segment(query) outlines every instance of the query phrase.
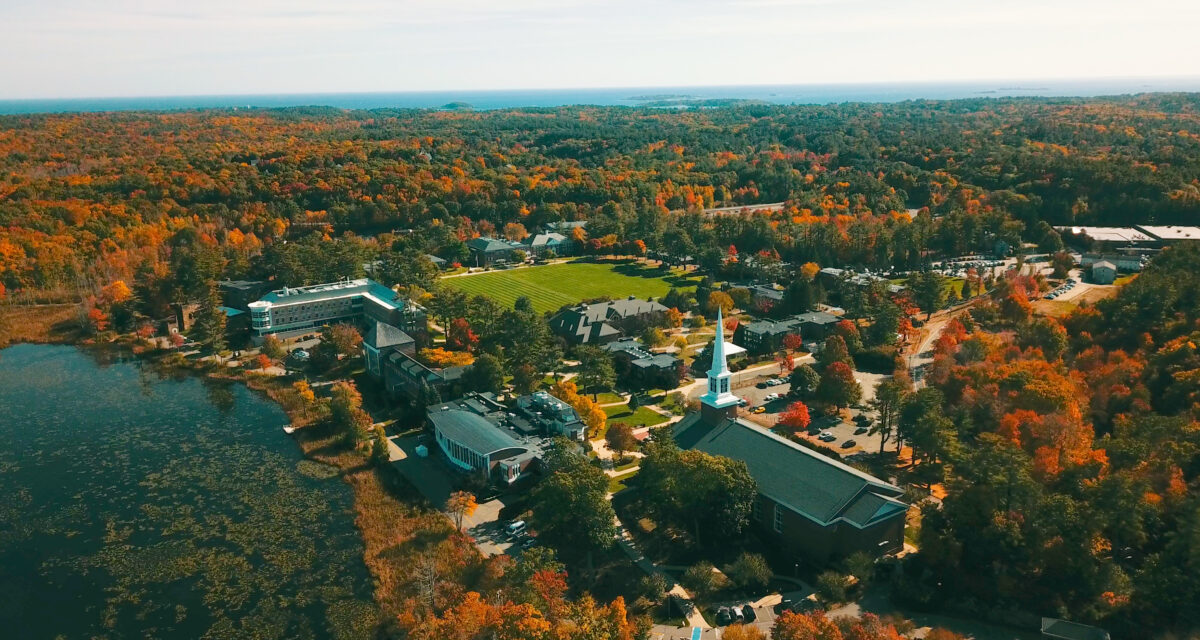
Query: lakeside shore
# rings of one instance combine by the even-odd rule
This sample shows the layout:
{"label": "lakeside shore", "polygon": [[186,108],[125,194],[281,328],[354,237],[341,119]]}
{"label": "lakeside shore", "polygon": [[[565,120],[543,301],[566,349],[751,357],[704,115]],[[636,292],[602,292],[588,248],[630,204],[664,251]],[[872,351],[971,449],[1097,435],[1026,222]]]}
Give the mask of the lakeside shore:
{"label": "lakeside shore", "polygon": [[96,343],[71,326],[79,309],[75,304],[20,307],[13,305],[0,307],[0,349],[19,343],[64,344],[84,348],[118,348],[165,372],[181,372],[210,379],[242,384],[279,405],[296,431],[292,436],[305,458],[329,467],[353,489],[354,521],[364,545],[363,560],[374,581],[374,604],[377,610],[377,628],[383,630],[390,629],[418,595],[418,574],[431,568],[444,577],[448,589],[456,576],[477,567],[483,560],[473,544],[435,506],[430,504],[390,465],[372,465],[369,458],[323,428],[324,411],[299,402],[290,377],[270,376],[240,368],[217,366],[210,361],[190,360],[174,351],[150,346],[149,342],[130,336],[118,336],[108,343]]}

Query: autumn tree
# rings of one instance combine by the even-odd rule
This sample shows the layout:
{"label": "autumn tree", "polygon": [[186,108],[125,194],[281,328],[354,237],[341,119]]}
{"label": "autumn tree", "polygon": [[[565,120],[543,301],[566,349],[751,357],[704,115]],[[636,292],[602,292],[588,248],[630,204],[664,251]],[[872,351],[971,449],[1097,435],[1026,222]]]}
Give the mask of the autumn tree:
{"label": "autumn tree", "polygon": [[469,323],[466,319],[461,317],[453,320],[447,328],[446,333],[446,344],[451,350],[473,352],[476,348],[479,342],[479,337],[473,332]]}
{"label": "autumn tree", "polygon": [[796,432],[802,431],[808,428],[811,421],[809,410],[806,404],[801,401],[795,401],[790,404],[787,409],[780,418],[779,424]]}
{"label": "autumn tree", "polygon": [[334,431],[342,436],[345,442],[353,445],[367,440],[372,424],[371,418],[362,408],[362,398],[353,382],[343,381],[334,384],[331,388],[330,403],[330,418]]}
{"label": "autumn tree", "polygon": [[638,440],[634,435],[632,427],[625,423],[618,422],[610,425],[605,433],[605,441],[609,449],[615,453],[618,459],[622,458],[625,452],[636,450],[639,444]]}
{"label": "autumn tree", "polygon": [[840,334],[832,334],[824,341],[823,346],[818,354],[817,361],[819,367],[823,370],[835,363],[842,363],[852,367],[853,361],[845,341]]}
{"label": "autumn tree", "polygon": [[255,363],[260,371],[264,371],[268,368],[272,366],[273,362],[271,358],[265,354],[261,353],[255,357]]}
{"label": "autumn tree", "polygon": [[852,368],[844,362],[839,361],[829,364],[821,374],[815,395],[818,400],[836,408],[848,406],[858,402],[862,395],[861,387],[854,377]]}
{"label": "autumn tree", "polygon": [[287,351],[282,341],[274,335],[266,335],[260,348],[260,351],[272,360],[281,360],[287,356]]}
{"label": "autumn tree", "polygon": [[445,504],[445,510],[450,513],[454,520],[456,528],[461,531],[462,527],[463,518],[471,516],[475,512],[478,507],[474,494],[467,491],[456,491],[450,495]]}
{"label": "autumn tree", "polygon": [[734,300],[727,294],[720,291],[713,291],[707,296],[705,310],[710,315],[715,316],[719,310],[727,318],[734,308]]}

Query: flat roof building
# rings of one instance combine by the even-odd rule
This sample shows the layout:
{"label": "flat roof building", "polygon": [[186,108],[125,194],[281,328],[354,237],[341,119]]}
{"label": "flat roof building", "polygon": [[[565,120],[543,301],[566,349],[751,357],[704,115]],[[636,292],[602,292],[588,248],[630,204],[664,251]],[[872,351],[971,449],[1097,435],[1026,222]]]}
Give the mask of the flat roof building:
{"label": "flat roof building", "polygon": [[1056,227],[1058,231],[1078,237],[1085,236],[1095,242],[1114,245],[1119,244],[1148,243],[1156,242],[1155,238],[1137,229],[1130,227],[1068,226],[1066,227]]}
{"label": "flat roof building", "polygon": [[402,298],[394,291],[372,280],[363,278],[294,288],[286,287],[271,292],[249,305],[253,335],[259,338],[271,334],[283,337],[291,337],[311,332],[325,325],[341,322],[366,323],[370,321],[377,321],[392,325],[411,335],[424,333],[425,314],[422,308]]}
{"label": "flat roof building", "polygon": [[1164,244],[1171,244],[1183,241],[1200,241],[1200,227],[1194,226],[1179,226],[1169,225],[1165,226],[1137,225],[1136,228],[1142,232],[1151,236]]}

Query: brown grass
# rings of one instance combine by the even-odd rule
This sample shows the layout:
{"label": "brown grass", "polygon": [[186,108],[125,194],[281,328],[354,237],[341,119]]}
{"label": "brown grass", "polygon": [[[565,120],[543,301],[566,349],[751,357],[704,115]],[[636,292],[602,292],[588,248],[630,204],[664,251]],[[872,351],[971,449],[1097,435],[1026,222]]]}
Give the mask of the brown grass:
{"label": "brown grass", "polygon": [[1068,301],[1049,300],[1043,299],[1033,302],[1033,308],[1036,313],[1052,317],[1060,318],[1068,315],[1086,301],[1090,306],[1096,302],[1116,295],[1120,288],[1115,286],[1098,286],[1091,288]]}
{"label": "brown grass", "polygon": [[0,348],[16,343],[62,343],[75,342],[81,337],[77,319],[78,304],[49,304],[47,305],[0,305]]}

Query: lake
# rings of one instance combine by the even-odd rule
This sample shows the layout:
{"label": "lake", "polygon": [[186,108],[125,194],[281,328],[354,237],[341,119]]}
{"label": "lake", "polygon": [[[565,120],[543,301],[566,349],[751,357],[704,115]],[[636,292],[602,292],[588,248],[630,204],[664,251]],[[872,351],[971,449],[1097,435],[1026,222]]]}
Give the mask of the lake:
{"label": "lake", "polygon": [[353,524],[351,489],[329,468],[304,459],[297,445],[280,430],[287,421],[281,409],[238,384],[215,383],[185,374],[157,374],[152,365],[109,351],[85,351],[67,346],[17,345],[0,352],[0,636],[14,638],[367,638],[376,623],[371,578],[362,560],[363,544]]}
{"label": "lake", "polygon": [[1200,77],[1127,78],[891,83],[793,84],[738,86],[610,88],[384,92],[122,97],[0,100],[0,114],[227,108],[272,108],[302,106],[328,106],[346,109],[414,108],[420,109],[439,108],[452,103],[463,103],[475,109],[540,108],[573,105],[640,106],[675,100],[684,103],[701,100],[755,100],[776,104],[823,104],[845,102],[891,102],[925,99],[933,100],[1033,96],[1094,96],[1200,90]]}

